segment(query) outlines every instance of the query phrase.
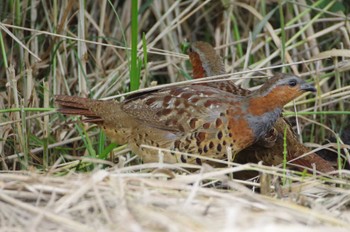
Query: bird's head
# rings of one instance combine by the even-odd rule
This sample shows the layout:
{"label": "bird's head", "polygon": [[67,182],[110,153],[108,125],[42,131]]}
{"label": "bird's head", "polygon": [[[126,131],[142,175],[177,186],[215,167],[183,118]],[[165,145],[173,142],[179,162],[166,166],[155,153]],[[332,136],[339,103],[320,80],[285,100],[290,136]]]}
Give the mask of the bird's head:
{"label": "bird's head", "polygon": [[224,62],[223,64],[222,58],[218,55],[214,49],[209,43],[201,41],[192,42],[188,50],[188,54],[190,59],[190,61],[193,67],[193,78],[200,78],[217,75],[225,73]]}
{"label": "bird's head", "polygon": [[316,92],[315,87],[311,84],[306,82],[297,76],[290,74],[284,74],[280,73],[271,78],[257,91],[257,95],[261,97],[267,96],[275,101],[280,101],[284,105],[302,94],[308,91],[312,92]]}
{"label": "bird's head", "polygon": [[293,100],[302,94],[308,91],[312,92],[316,92],[315,87],[311,84],[306,82],[300,78],[294,75],[290,74],[280,74],[276,74],[276,75],[268,80],[261,88],[253,92],[251,95],[250,103],[252,107],[256,109],[260,109],[261,113],[278,108],[282,108],[284,105]]}

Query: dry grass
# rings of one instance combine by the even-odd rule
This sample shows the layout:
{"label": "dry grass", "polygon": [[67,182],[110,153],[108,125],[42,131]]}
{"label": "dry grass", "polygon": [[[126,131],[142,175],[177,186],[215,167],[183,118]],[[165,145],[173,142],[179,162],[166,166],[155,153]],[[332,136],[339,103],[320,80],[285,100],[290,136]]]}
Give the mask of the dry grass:
{"label": "dry grass", "polygon": [[[21,1],[7,0],[1,3],[0,44],[0,121],[1,191],[0,231],[41,230],[83,231],[94,230],[107,230],[137,231],[141,230],[198,231],[226,230],[253,231],[297,231],[344,231],[350,226],[348,173],[339,162],[339,171],[333,175],[309,175],[254,164],[240,165],[231,163],[232,167],[217,169],[195,166],[189,167],[196,172],[189,172],[187,165],[143,164],[124,146],[109,149],[109,143],[99,129],[92,125],[67,123],[63,117],[54,112],[53,95],[67,94],[109,99],[122,98],[128,90],[129,82],[130,13],[131,1]],[[274,71],[292,72],[314,82],[318,88],[317,96],[303,96],[286,107],[286,115],[298,114],[297,127],[301,140],[314,149],[327,148],[335,151],[335,160],[342,155],[344,164],[348,162],[346,126],[349,122],[349,87],[350,27],[346,15],[350,7],[347,1],[314,1],[311,7],[306,0],[288,1],[279,7],[276,1],[170,1],[141,1],[139,20],[140,39],[143,32],[147,42],[147,53],[142,51],[142,42],[138,45],[141,68],[141,89],[156,84],[173,83],[186,80],[191,69],[180,45],[187,41],[204,40],[213,43],[224,58],[228,75],[247,88],[263,83],[258,77],[270,75]],[[261,186],[256,178],[242,183],[230,177],[239,170],[260,170]],[[337,139],[326,145],[320,146],[330,135]],[[256,194],[254,189],[262,187],[263,195]],[[147,55],[148,62],[143,64],[143,58]]]}
{"label": "dry grass", "polygon": [[[316,178],[312,178],[302,181],[298,181],[287,187],[278,186],[277,181],[272,196],[259,195],[224,175],[235,170],[235,168],[223,170],[203,170],[197,174],[179,175],[172,172],[173,178],[169,180],[169,169],[165,175],[161,168],[152,173],[143,173],[143,166],[133,167],[135,173],[130,173],[130,168],[114,168],[107,170],[100,170],[85,174],[71,174],[61,177],[24,172],[20,173],[4,173],[0,175],[2,189],[0,193],[1,205],[0,223],[2,229],[11,228],[15,231],[48,231],[52,230],[69,231],[210,231],[293,231],[297,230],[308,231],[347,231],[350,225],[350,215],[344,204],[349,201],[349,190],[325,184]],[[216,181],[221,183],[225,189],[212,187]],[[166,168],[179,168],[169,164]],[[349,187],[345,180],[341,182]],[[153,165],[153,169],[160,165]]]}

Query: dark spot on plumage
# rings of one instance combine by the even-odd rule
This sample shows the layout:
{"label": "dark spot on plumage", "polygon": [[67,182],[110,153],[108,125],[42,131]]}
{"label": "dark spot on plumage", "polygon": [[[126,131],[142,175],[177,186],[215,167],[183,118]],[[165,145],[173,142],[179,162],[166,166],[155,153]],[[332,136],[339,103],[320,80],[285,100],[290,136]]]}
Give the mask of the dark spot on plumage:
{"label": "dark spot on plumage", "polygon": [[210,123],[204,123],[203,126],[204,129],[209,129],[210,127]]}
{"label": "dark spot on plumage", "polygon": [[199,101],[199,98],[194,97],[190,99],[191,104],[192,103],[195,103]]}
{"label": "dark spot on plumage", "polygon": [[223,123],[221,119],[219,118],[217,118],[215,123],[216,127],[216,128],[220,127]]}
{"label": "dark spot on plumage", "polygon": [[223,135],[222,131],[219,131],[217,135],[218,139],[221,140],[223,136]]}
{"label": "dark spot on plumage", "polygon": [[202,141],[196,140],[196,145],[199,146],[200,146],[201,142]]}
{"label": "dark spot on plumage", "polygon": [[171,101],[172,97],[169,95],[168,95],[164,97],[163,102],[167,104]]}
{"label": "dark spot on plumage", "polygon": [[198,165],[202,165],[202,162],[200,158],[196,158],[196,162]]}
{"label": "dark spot on plumage", "polygon": [[220,115],[220,117],[224,117],[225,115],[225,113],[221,112]]}
{"label": "dark spot on plumage", "polygon": [[227,130],[231,130],[231,127],[229,126],[227,126]]}
{"label": "dark spot on plumage", "polygon": [[225,145],[226,147],[226,143],[227,144],[225,140],[223,142],[224,147]]}
{"label": "dark spot on plumage", "polygon": [[215,148],[214,147],[214,143],[211,141],[210,140],[209,147],[211,149]]}
{"label": "dark spot on plumage", "polygon": [[106,130],[106,126],[102,126],[104,127],[102,128]]}
{"label": "dark spot on plumage", "polygon": [[178,97],[182,94],[183,90],[184,89],[178,88],[174,88],[176,89],[172,89],[170,92],[170,94]]}
{"label": "dark spot on plumage", "polygon": [[149,136],[148,133],[145,133],[145,137],[148,137]]}
{"label": "dark spot on plumage", "polygon": [[174,103],[174,106],[177,107],[181,104],[181,100],[180,99],[176,99]]}
{"label": "dark spot on plumage", "polygon": [[162,110],[158,112],[157,111],[157,116],[160,116],[158,117],[163,116],[169,115],[172,111],[171,109],[170,109],[164,109]]}
{"label": "dark spot on plumage", "polygon": [[199,120],[196,118],[192,118],[189,123],[190,127],[193,129],[195,129],[196,125],[196,122]]}
{"label": "dark spot on plumage", "polygon": [[181,155],[181,161],[184,163],[188,162],[187,161],[184,155]]}
{"label": "dark spot on plumage", "polygon": [[185,150],[189,149],[189,144],[186,144],[184,147],[184,149],[187,149]]}
{"label": "dark spot on plumage", "polygon": [[181,94],[181,97],[188,100],[192,95],[193,97],[193,94],[191,93],[185,93]]}
{"label": "dark spot on plumage", "polygon": [[196,137],[197,141],[201,142],[205,140],[206,136],[206,133],[204,132],[198,132],[196,135]]}
{"label": "dark spot on plumage", "polygon": [[180,124],[178,127],[178,128],[181,132],[185,132],[185,131],[184,127]]}
{"label": "dark spot on plumage", "polygon": [[152,97],[148,99],[145,101],[146,106],[147,105],[150,105],[154,103],[156,100],[157,102],[157,98]]}
{"label": "dark spot on plumage", "polygon": [[217,146],[217,151],[221,152],[222,150],[222,146],[223,145],[219,144]]}
{"label": "dark spot on plumage", "polygon": [[177,155],[176,154],[176,153],[172,151],[172,152],[169,153],[173,156]]}
{"label": "dark spot on plumage", "polygon": [[202,148],[198,148],[198,153],[200,154],[204,153],[203,152]]}
{"label": "dark spot on plumage", "polygon": [[176,148],[180,148],[179,147],[181,143],[179,140],[176,140],[174,143],[174,147]]}
{"label": "dark spot on plumage", "polygon": [[231,132],[228,134],[230,138],[231,136],[232,138],[233,134]]}
{"label": "dark spot on plumage", "polygon": [[208,148],[206,144],[203,148],[204,153],[207,153],[208,152]]}
{"label": "dark spot on plumage", "polygon": [[212,101],[211,100],[207,100],[204,104],[205,107],[210,107],[212,103]]}

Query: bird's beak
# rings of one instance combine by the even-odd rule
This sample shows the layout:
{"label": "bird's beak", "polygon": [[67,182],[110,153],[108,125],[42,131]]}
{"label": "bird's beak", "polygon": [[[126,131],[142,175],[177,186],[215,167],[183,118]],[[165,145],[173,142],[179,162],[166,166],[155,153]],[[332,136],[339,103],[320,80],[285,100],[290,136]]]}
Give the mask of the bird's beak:
{"label": "bird's beak", "polygon": [[316,88],[311,84],[307,83],[303,83],[300,85],[300,89],[304,91],[316,92]]}

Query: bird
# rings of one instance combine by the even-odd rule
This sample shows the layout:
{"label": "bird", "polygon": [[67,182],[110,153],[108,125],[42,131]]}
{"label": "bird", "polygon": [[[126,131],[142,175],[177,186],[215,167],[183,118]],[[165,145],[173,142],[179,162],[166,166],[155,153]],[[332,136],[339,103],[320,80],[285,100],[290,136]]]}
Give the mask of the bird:
{"label": "bird", "polygon": [[[283,155],[285,139],[284,141],[284,132],[286,129],[286,140],[288,156],[288,161],[293,160],[291,164],[296,164],[298,169],[302,172],[304,167],[312,168],[314,163],[317,170],[323,172],[330,172],[335,170],[332,165],[332,164],[315,153],[313,153],[299,141],[287,120],[280,116],[270,131],[257,142],[243,150],[237,156],[237,160],[234,162],[245,163],[256,163],[263,160],[263,164],[271,166],[272,165],[276,166],[282,163],[284,158]],[[225,74],[225,70],[223,60],[216,52],[212,45],[203,41],[196,41],[191,43],[188,53],[193,69],[193,78],[198,79],[210,76]],[[213,81],[201,83],[199,84],[217,88],[230,93],[242,96],[247,96],[252,92],[235,84],[236,83],[232,80],[221,79]],[[301,156],[306,153],[310,154],[307,156]]]}
{"label": "bird", "polygon": [[235,154],[257,142],[269,131],[280,116],[284,105],[304,93],[317,91],[313,85],[292,74],[276,74],[265,82],[262,87],[245,96],[241,96],[209,86],[194,84],[187,84],[142,92],[132,95],[120,103],[113,100],[102,101],[74,96],[58,95],[54,98],[59,107],[58,112],[67,115],[81,115],[86,117],[85,121],[97,124],[104,129],[107,136],[113,141],[119,144],[128,144],[133,152],[142,158],[143,162],[158,162],[158,151],[141,146],[146,145],[167,149],[163,154],[163,161],[167,163],[176,163],[180,162],[201,165],[206,160],[184,154],[197,154],[201,157],[208,157],[226,161],[229,154]]}

